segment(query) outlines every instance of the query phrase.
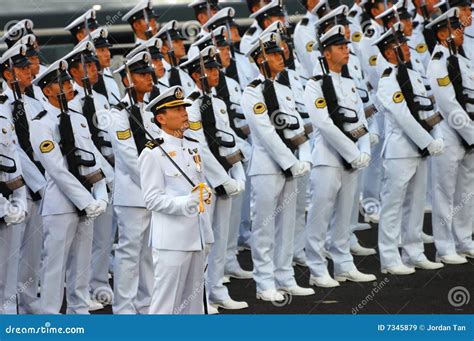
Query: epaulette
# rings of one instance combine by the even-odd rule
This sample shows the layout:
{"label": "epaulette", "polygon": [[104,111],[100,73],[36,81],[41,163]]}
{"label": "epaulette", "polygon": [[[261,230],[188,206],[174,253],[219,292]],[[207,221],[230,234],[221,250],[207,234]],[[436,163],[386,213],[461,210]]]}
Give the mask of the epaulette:
{"label": "epaulette", "polygon": [[184,140],[185,139],[192,142],[199,143],[199,141],[197,140],[184,135],[183,138],[184,136]]}
{"label": "epaulette", "polygon": [[256,32],[257,28],[255,27],[250,27],[245,33],[245,35],[252,35]]}
{"label": "epaulette", "polygon": [[124,102],[119,102],[118,104],[111,106],[114,108],[120,111],[121,111],[129,106],[128,105],[128,104]]}
{"label": "epaulette", "polygon": [[419,26],[420,22],[416,21],[413,21],[412,26],[413,24],[413,29],[415,29]]}
{"label": "epaulette", "polygon": [[259,79],[256,79],[254,80],[247,85],[248,86],[254,88],[261,84],[263,82]]}
{"label": "epaulette", "polygon": [[114,77],[110,75],[104,73],[103,75],[105,75],[103,76],[109,78],[114,79]]}
{"label": "epaulette", "polygon": [[78,91],[76,90],[74,90],[74,96],[77,96],[78,95]]}
{"label": "epaulette", "polygon": [[192,92],[188,97],[189,100],[193,101],[197,100],[200,96],[200,93],[196,91],[194,92]]}
{"label": "epaulette", "polygon": [[45,116],[47,112],[47,110],[44,110],[40,112],[32,119],[35,120],[39,120]]}
{"label": "epaulette", "polygon": [[309,79],[316,81],[318,81],[322,79],[324,77],[321,75],[317,75],[312,77]]}
{"label": "epaulette", "polygon": [[432,60],[440,60],[443,55],[443,52],[441,51],[436,52],[434,55],[433,53]]}
{"label": "epaulette", "polygon": [[385,69],[381,77],[383,78],[384,77],[388,77],[391,73],[393,69],[390,67],[389,67]]}
{"label": "epaulette", "polygon": [[151,149],[153,149],[160,145],[164,142],[162,138],[158,138],[160,139],[150,140],[149,140],[145,143],[145,147]]}
{"label": "epaulette", "polygon": [[6,102],[8,98],[8,96],[4,95],[0,95],[0,104],[2,104]]}
{"label": "epaulette", "polygon": [[75,110],[68,108],[69,111],[79,114],[80,114],[82,113]]}
{"label": "epaulette", "polygon": [[374,35],[375,31],[373,28],[369,27],[368,27],[364,33],[365,36],[369,38],[370,38]]}
{"label": "epaulette", "polygon": [[307,26],[308,22],[309,24],[309,20],[308,18],[304,18],[300,21],[300,25],[305,26]]}
{"label": "epaulette", "polygon": [[349,17],[354,18],[357,13],[357,11],[353,10],[349,12],[348,15]]}

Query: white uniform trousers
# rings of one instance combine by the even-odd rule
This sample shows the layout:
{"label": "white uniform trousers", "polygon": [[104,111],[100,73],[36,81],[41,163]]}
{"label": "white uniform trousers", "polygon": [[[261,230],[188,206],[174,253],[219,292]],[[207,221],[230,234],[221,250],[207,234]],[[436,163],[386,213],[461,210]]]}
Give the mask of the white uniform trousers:
{"label": "white uniform trousers", "polygon": [[239,229],[244,201],[246,194],[245,192],[242,192],[232,198],[232,204],[230,216],[229,232],[228,237],[226,253],[225,269],[225,273],[237,272],[241,271],[240,265],[237,259],[237,250],[239,233]]}
{"label": "white uniform trousers", "polygon": [[153,249],[154,279],[153,291],[149,313],[152,314],[204,314],[203,299],[203,294],[205,258],[204,250],[200,251],[177,251]]}
{"label": "white uniform trousers", "polygon": [[[423,226],[427,176],[427,160],[423,158],[401,158],[399,159],[387,159],[383,161],[384,173],[383,185],[381,195],[381,209],[378,240],[380,254],[381,268],[384,269],[401,265],[403,263],[409,265],[425,260],[424,247],[421,235]],[[401,234],[403,262],[398,249]]]}
{"label": "white uniform trousers", "polygon": [[5,306],[9,303],[8,301],[12,299],[6,295],[6,287],[8,276],[8,264],[10,253],[12,238],[13,229],[18,226],[8,226],[7,227],[5,223],[1,223],[0,226],[0,314],[5,314]]}
{"label": "white uniform trousers", "polygon": [[94,221],[93,243],[92,249],[91,270],[90,289],[91,297],[102,303],[108,302],[112,302],[113,298],[113,293],[109,283],[108,277],[110,261],[110,256],[114,240],[113,217],[113,205],[108,205],[105,213],[100,216]]}
{"label": "white uniform trousers", "polygon": [[294,244],[293,253],[293,260],[304,261],[306,260],[306,257],[304,249],[306,241],[305,231],[306,221],[307,188],[309,187],[310,172],[304,176],[296,178],[297,186],[296,213],[295,228]]}
{"label": "white uniform trousers", "polygon": [[360,201],[360,197],[363,186],[363,181],[364,177],[363,175],[366,169],[364,169],[358,173],[357,187],[354,193],[354,203],[353,208],[351,213],[350,228],[351,232],[350,241],[350,246],[355,247],[358,243],[358,239],[355,233],[355,229],[357,228],[359,216]]}
{"label": "white uniform trousers", "polygon": [[12,243],[10,249],[10,253],[8,269],[9,274],[5,291],[5,295],[9,298],[5,306],[6,312],[10,314],[17,314],[17,304],[19,314],[30,314],[39,313],[39,304],[37,296],[38,290],[38,284],[40,275],[41,253],[43,241],[42,218],[39,211],[40,201],[34,201],[29,198],[27,200],[27,209],[28,213],[24,222],[15,226],[12,233]]}
{"label": "white uniform trousers", "polygon": [[212,304],[225,301],[230,299],[227,287],[223,285],[222,281],[223,281],[226,259],[227,243],[229,235],[229,217],[231,216],[232,204],[233,198],[222,196],[215,198],[211,205],[209,212],[212,218],[212,227],[214,238],[214,242],[211,247],[210,252],[208,257],[207,284],[206,288],[209,299],[209,303]]}
{"label": "white uniform trousers", "polygon": [[440,257],[474,249],[474,244],[472,238],[472,229],[474,217],[474,152],[468,153],[460,146],[450,146],[445,148],[445,150],[443,154],[432,159],[433,183],[433,209],[432,213],[433,221],[433,231],[437,252]]}
{"label": "white uniform trousers", "polygon": [[326,258],[323,253],[325,243],[334,263],[334,274],[336,275],[354,270],[355,266],[350,251],[350,224],[351,214],[354,203],[354,193],[357,187],[358,171],[348,171],[340,167],[316,166],[311,170],[311,185],[313,189],[312,201],[306,225],[306,233],[307,239],[306,248],[307,264],[310,269],[311,275],[315,277],[320,277],[328,274]]}
{"label": "white uniform trousers", "polygon": [[371,155],[373,156],[369,165],[362,173],[363,181],[363,199],[367,200],[371,198],[373,199],[368,201],[373,203],[374,199],[378,202],[380,199],[380,195],[382,187],[383,171],[383,160],[381,156],[381,153],[384,140],[381,136],[380,141],[376,145],[371,148]]}
{"label": "white uniform trousers", "polygon": [[20,261],[19,261],[17,286],[18,294],[18,310],[20,314],[36,314],[40,313],[39,309],[38,288],[41,271],[41,259],[43,244],[43,219],[40,213],[40,200],[34,201],[27,199],[28,209],[28,213],[26,221],[26,225],[21,239],[20,252]]}
{"label": "white uniform trousers", "polygon": [[118,245],[115,251],[114,278],[114,297],[113,310],[114,314],[147,314],[150,304],[153,285],[153,265],[151,248],[149,246],[151,213],[144,208],[136,207],[114,206],[117,218],[118,238]]}
{"label": "white uniform trousers", "polygon": [[251,176],[251,183],[254,190],[255,202],[253,218],[251,241],[252,258],[254,266],[253,277],[257,284],[257,292],[262,292],[269,289],[288,288],[296,286],[292,264],[297,191],[295,179],[286,179],[283,174],[272,174],[270,175],[259,175]]}
{"label": "white uniform trousers", "polygon": [[44,255],[41,279],[41,287],[40,310],[42,314],[59,314],[63,302],[64,290],[64,279],[66,279],[66,288],[67,314],[89,314],[88,310],[90,267],[93,231],[93,221],[84,217],[79,217],[77,213],[68,213],[64,214],[43,216],[44,244]]}
{"label": "white uniform trousers", "polygon": [[240,246],[250,246],[251,228],[252,224],[251,213],[251,208],[253,197],[251,182],[250,176],[247,176],[246,179],[245,189],[242,207],[241,213],[241,217],[239,229],[238,244]]}

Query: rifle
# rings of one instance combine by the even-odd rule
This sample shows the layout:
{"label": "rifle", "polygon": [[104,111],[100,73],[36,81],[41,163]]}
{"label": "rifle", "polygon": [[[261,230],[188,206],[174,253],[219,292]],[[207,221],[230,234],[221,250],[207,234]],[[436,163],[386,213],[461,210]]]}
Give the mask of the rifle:
{"label": "rifle", "polygon": [[[33,150],[29,136],[29,126],[24,106],[23,94],[22,94],[12,59],[9,59],[9,69],[12,74],[11,86],[14,98],[13,109],[13,120],[20,147],[24,150],[28,157],[35,165],[44,176],[45,171],[41,163],[34,159]],[[41,198],[39,193],[34,193],[30,190],[33,200],[38,200]]]}
{"label": "rifle", "polygon": [[[261,51],[263,59],[260,65],[263,75],[265,79],[263,83],[263,88],[262,92],[271,124],[275,127],[275,131],[285,145],[293,152],[297,151],[298,145],[294,144],[291,139],[285,137],[284,130],[286,128],[293,130],[299,129],[299,122],[295,125],[288,124],[283,116],[288,116],[288,114],[281,112],[276,91],[274,85],[274,81],[272,77],[271,70],[268,63],[268,59],[263,41],[259,37],[259,47]],[[283,174],[288,178],[293,177],[290,169],[282,170]]]}
{"label": "rifle", "polygon": [[431,55],[436,45],[436,39],[432,30],[425,27],[429,24],[430,20],[430,16],[427,8],[426,1],[427,0],[421,0],[421,4],[420,8],[424,20],[423,25],[423,32],[422,32],[426,43],[428,47],[430,53]]}
{"label": "rifle", "polygon": [[[474,114],[467,111],[467,104],[471,102],[468,95],[464,94],[465,87],[464,89],[462,82],[462,75],[459,63],[458,55],[458,49],[455,43],[454,38],[450,17],[448,16],[447,20],[448,26],[449,36],[446,40],[450,56],[447,59],[447,68],[449,79],[451,79],[456,99],[461,106],[468,114],[471,120],[474,120]],[[460,134],[458,134],[460,137],[463,145],[466,150],[470,150],[474,148],[474,146],[468,144]],[[447,13],[450,9],[449,1],[446,1]],[[457,9],[455,13],[456,17],[458,14]]]}
{"label": "rifle", "polygon": [[[232,168],[233,163],[229,162],[227,157],[220,156],[219,147],[234,148],[236,143],[233,135],[218,129],[217,130],[213,106],[211,89],[208,83],[203,54],[200,52],[200,81],[202,90],[204,95],[201,101],[200,111],[203,129],[205,138],[211,152],[227,173]],[[228,142],[223,140],[218,134],[219,132],[228,135],[232,137],[232,141]],[[216,189],[217,195],[226,195],[225,190],[220,186]]]}
{"label": "rifle", "polygon": [[111,148],[112,146],[109,141],[105,141],[104,137],[100,136],[99,133],[106,133],[105,131],[98,128],[96,122],[94,122],[94,118],[97,114],[94,102],[92,87],[90,81],[86,64],[84,54],[81,54],[81,63],[84,75],[84,76],[81,80],[83,84],[84,94],[85,94],[84,101],[82,109],[83,114],[87,120],[93,143],[102,154],[102,147],[107,147]]}
{"label": "rifle", "polygon": [[151,38],[153,35],[152,29],[151,28],[147,11],[148,7],[147,5],[147,7],[143,9],[143,14],[144,18],[147,28],[147,29],[145,32],[145,34],[147,38],[147,40]]}
{"label": "rifle", "polygon": [[[420,116],[419,111],[430,111],[434,109],[434,107],[430,99],[427,97],[415,94],[410,79],[408,69],[409,69],[408,65],[409,61],[406,62],[401,48],[401,44],[398,38],[397,32],[395,29],[395,24],[391,28],[391,33],[395,40],[398,64],[398,70],[397,68],[396,78],[409,110],[411,114],[420,126],[429,133],[432,129]],[[430,100],[430,105],[424,106],[415,101],[415,97],[424,98]],[[422,157],[428,157],[430,154],[427,148],[422,149],[418,148],[419,152]],[[402,30],[402,24],[399,19],[395,8],[396,17],[397,17],[399,25],[399,29]]]}
{"label": "rifle", "polygon": [[[353,110],[339,105],[334,86],[330,73],[329,66],[325,57],[324,56],[323,47],[319,35],[316,33],[316,40],[320,55],[318,58],[320,63],[323,74],[320,76],[322,80],[322,90],[324,98],[326,102],[328,113],[334,124],[341,132],[354,142],[354,138],[344,129],[344,123],[357,123],[358,121],[357,113]],[[356,114],[354,118],[346,117],[340,109],[344,109],[352,111]],[[345,169],[349,171],[353,169],[350,163],[343,158],[341,158]]]}
{"label": "rifle", "polygon": [[[82,176],[79,171],[79,165],[91,167],[96,165],[96,163],[94,154],[78,148],[75,145],[74,132],[72,126],[63,85],[61,78],[61,72],[59,68],[56,70],[60,91],[57,96],[60,107],[59,123],[60,143],[59,143],[62,155],[65,157],[69,172],[90,192],[91,192],[93,185],[87,181],[86,177]],[[82,151],[92,155],[92,160],[90,161],[83,160],[80,156],[76,155],[76,151]],[[85,216],[85,211],[77,209],[79,216]]]}
{"label": "rifle", "polygon": [[170,86],[174,86],[177,85],[182,86],[181,81],[178,68],[177,69],[178,62],[177,58],[176,58],[173,46],[173,44],[169,30],[166,31],[168,49],[167,53],[169,61],[171,67],[169,81]]}

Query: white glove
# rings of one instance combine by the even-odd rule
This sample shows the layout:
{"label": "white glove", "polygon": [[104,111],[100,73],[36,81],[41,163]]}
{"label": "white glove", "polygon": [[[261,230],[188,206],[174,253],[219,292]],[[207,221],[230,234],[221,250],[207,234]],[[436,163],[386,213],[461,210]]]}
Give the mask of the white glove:
{"label": "white glove", "polygon": [[231,196],[235,195],[239,193],[240,186],[238,181],[233,179],[231,179],[229,180],[223,184],[223,186],[227,195]]}
{"label": "white glove", "polygon": [[299,161],[293,165],[290,169],[291,173],[292,173],[293,177],[299,177],[303,176],[309,172],[311,168],[311,164],[309,162],[303,161]]}
{"label": "white glove", "polygon": [[380,139],[378,134],[376,134],[370,133],[369,136],[370,141],[370,145],[373,146],[379,143]]}
{"label": "white glove", "polygon": [[439,138],[437,138],[430,143],[427,148],[430,154],[430,155],[434,156],[439,155],[443,152],[444,148],[444,143],[443,139]]}
{"label": "white glove", "polygon": [[15,208],[9,211],[11,211],[12,212],[4,216],[4,220],[7,226],[17,224],[19,224],[23,222],[26,216],[26,215],[25,211]]}
{"label": "white glove", "polygon": [[245,182],[243,181],[239,181],[241,180],[237,181],[239,186],[239,193],[240,193],[245,191]]}
{"label": "white glove", "polygon": [[98,215],[105,213],[105,212],[107,209],[107,207],[108,203],[106,201],[102,200],[98,200],[100,206],[99,208],[100,214]]}
{"label": "white glove", "polygon": [[187,206],[191,208],[192,207],[196,207],[199,205],[200,201],[200,191],[198,190],[196,190],[192,192],[188,195],[187,204]]}
{"label": "white glove", "polygon": [[370,155],[369,155],[366,153],[361,153],[351,164],[351,166],[355,169],[360,169],[364,168],[368,166],[371,159]]}
{"label": "white glove", "polygon": [[89,218],[94,219],[98,217],[101,213],[104,213],[101,210],[101,204],[99,201],[95,200],[85,208],[86,216]]}

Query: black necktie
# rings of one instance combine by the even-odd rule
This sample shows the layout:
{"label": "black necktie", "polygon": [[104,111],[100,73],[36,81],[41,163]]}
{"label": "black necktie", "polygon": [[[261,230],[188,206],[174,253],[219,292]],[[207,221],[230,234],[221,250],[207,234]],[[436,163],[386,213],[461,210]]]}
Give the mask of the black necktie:
{"label": "black necktie", "polygon": [[150,98],[149,100],[150,102],[154,99],[160,95],[160,91],[158,85],[154,85],[152,90],[150,94]]}
{"label": "black necktie", "polygon": [[130,109],[130,113],[134,118],[129,117],[129,122],[130,126],[134,139],[137,150],[139,156],[145,147],[145,145],[148,141],[142,127],[143,127],[143,120],[141,114],[140,108],[136,105],[132,105]]}
{"label": "black necktie", "polygon": [[101,94],[107,98],[108,101],[108,95],[104,79],[104,75],[103,74],[99,74],[98,80],[96,84],[94,84],[93,89],[97,92]]}
{"label": "black necktie", "polygon": [[175,67],[172,67],[170,70],[170,74],[169,81],[170,87],[175,86],[180,86],[182,85],[179,73],[179,69]]}
{"label": "black necktie", "polygon": [[29,127],[23,102],[19,98],[13,102],[13,119],[16,132],[20,146],[25,152],[28,156],[32,162],[34,162],[43,175],[45,173],[44,169],[39,162],[35,161],[33,155],[33,151],[31,143],[29,137]]}
{"label": "black necktie", "polygon": [[34,90],[33,91],[33,86],[30,86],[25,89],[25,94],[29,97],[35,99]]}
{"label": "black necktie", "polygon": [[236,63],[235,59],[231,59],[231,61],[229,67],[226,68],[226,75],[231,78],[238,82],[240,84],[238,72]]}

